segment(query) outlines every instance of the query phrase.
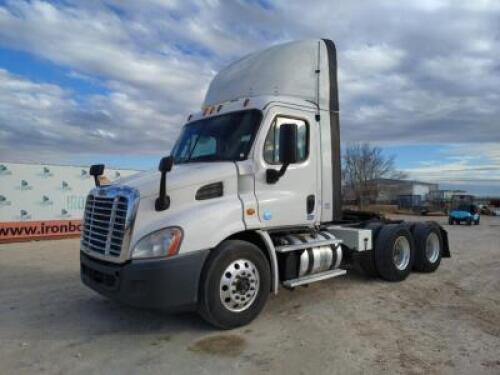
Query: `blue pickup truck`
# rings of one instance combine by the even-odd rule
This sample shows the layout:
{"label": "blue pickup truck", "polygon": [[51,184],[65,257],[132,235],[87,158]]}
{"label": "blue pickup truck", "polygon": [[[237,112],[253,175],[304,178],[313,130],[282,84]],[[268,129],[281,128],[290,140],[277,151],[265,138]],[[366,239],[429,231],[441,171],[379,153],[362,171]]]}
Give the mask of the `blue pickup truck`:
{"label": "blue pickup truck", "polygon": [[463,204],[454,208],[449,211],[449,224],[451,225],[455,224],[459,224],[464,221],[467,225],[471,225],[473,223],[478,226],[480,222],[480,217],[479,210],[477,206],[473,204]]}

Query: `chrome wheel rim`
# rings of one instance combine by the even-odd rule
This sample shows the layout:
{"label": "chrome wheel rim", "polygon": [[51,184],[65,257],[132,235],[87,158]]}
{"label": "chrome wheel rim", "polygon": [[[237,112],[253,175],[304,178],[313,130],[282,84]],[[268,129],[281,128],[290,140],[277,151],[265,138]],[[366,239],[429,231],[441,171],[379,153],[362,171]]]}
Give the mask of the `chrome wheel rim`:
{"label": "chrome wheel rim", "polygon": [[394,243],[393,250],[393,261],[396,268],[401,271],[404,270],[408,267],[410,260],[410,244],[408,240],[405,236],[399,236]]}
{"label": "chrome wheel rim", "polygon": [[438,260],[440,252],[440,244],[438,236],[435,232],[431,232],[428,236],[426,240],[426,247],[425,252],[427,260],[431,263],[435,263]]}
{"label": "chrome wheel rim", "polygon": [[259,273],[254,263],[247,259],[239,259],[229,264],[224,271],[221,277],[219,285],[220,297],[222,303],[225,308],[232,312],[241,312],[249,308],[254,302],[258,293],[260,278]]}

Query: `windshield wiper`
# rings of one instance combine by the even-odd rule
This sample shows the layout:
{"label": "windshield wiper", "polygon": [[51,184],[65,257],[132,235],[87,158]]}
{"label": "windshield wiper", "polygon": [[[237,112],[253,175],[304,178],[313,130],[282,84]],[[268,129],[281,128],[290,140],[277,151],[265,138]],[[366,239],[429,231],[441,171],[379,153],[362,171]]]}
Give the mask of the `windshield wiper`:
{"label": "windshield wiper", "polygon": [[200,138],[201,138],[201,134],[199,134],[194,143],[192,148],[191,149],[189,154],[185,160],[185,162],[189,162],[191,159],[193,153],[197,145]]}
{"label": "windshield wiper", "polygon": [[203,155],[205,156],[201,156],[188,159],[184,160],[183,163],[190,163],[207,161],[211,161],[218,162],[227,161],[229,160],[222,159],[217,157],[217,155]]}

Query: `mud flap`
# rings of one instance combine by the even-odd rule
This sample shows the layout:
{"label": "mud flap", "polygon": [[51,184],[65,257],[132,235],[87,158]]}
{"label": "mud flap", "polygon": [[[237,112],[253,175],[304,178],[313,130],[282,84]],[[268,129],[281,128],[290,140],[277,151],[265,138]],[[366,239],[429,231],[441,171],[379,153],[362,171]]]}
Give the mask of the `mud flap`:
{"label": "mud flap", "polygon": [[442,257],[446,258],[450,258],[451,257],[451,253],[449,248],[449,244],[447,231],[440,226],[439,227],[440,231],[443,242],[443,248]]}

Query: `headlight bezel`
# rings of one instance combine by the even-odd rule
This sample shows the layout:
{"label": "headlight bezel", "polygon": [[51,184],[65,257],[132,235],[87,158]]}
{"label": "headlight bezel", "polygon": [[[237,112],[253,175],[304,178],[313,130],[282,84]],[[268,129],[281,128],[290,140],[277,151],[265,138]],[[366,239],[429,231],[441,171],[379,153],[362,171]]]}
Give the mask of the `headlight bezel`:
{"label": "headlight bezel", "polygon": [[[181,247],[184,236],[184,233],[181,227],[175,226],[171,226],[162,228],[149,233],[141,238],[135,243],[130,256],[132,260],[155,259],[169,258],[169,257],[177,255]],[[167,243],[164,241],[170,232],[171,240]],[[160,246],[160,249],[155,250],[153,246]],[[145,248],[141,250],[139,248],[142,244]],[[150,249],[146,247],[150,245]]]}

